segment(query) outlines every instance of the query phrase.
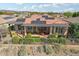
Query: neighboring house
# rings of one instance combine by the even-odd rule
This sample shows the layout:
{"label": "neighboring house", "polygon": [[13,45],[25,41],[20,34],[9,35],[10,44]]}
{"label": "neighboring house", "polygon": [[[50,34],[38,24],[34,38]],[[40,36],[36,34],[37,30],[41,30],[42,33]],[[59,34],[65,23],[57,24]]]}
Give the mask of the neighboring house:
{"label": "neighboring house", "polygon": [[9,28],[8,30],[9,24],[9,22],[13,22],[12,23],[16,20],[16,18],[8,16],[2,15],[4,16],[0,15],[0,39],[1,39],[5,36],[7,36],[5,35],[9,33]]}
{"label": "neighboring house", "polygon": [[0,16],[0,41],[2,39],[3,35],[3,34],[7,32],[5,28],[5,25],[3,25],[7,22],[2,18]]}
{"label": "neighboring house", "polygon": [[69,17],[71,18],[67,18],[67,22],[68,21],[72,23],[79,23],[79,17]]}
{"label": "neighboring house", "polygon": [[18,18],[16,21],[11,23],[10,21],[9,24],[14,24],[14,25],[16,32],[27,35],[29,33],[36,34],[38,34],[43,35],[41,34],[46,35],[57,33],[59,33],[61,35],[67,35],[68,31],[68,29],[70,22],[69,22],[62,18],[53,18],[53,17],[46,14],[42,15],[38,14],[35,14],[29,17],[23,18]]}

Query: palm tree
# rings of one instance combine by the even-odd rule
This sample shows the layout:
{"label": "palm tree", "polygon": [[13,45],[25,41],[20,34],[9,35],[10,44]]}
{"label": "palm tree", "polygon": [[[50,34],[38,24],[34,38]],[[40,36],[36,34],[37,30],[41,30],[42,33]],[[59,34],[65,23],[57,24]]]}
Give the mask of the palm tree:
{"label": "palm tree", "polygon": [[8,29],[9,29],[10,37],[12,37],[11,31],[10,24],[7,25],[9,26]]}

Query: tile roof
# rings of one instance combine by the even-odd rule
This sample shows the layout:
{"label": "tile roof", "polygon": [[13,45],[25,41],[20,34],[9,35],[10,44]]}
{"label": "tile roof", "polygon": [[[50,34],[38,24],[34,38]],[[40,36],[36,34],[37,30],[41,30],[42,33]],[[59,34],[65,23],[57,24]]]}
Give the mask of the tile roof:
{"label": "tile roof", "polygon": [[[30,18],[26,18],[24,24],[32,24],[32,21],[37,21],[38,18],[40,18],[39,22],[40,21],[45,21],[47,25],[48,24],[68,24],[68,22],[64,20],[60,19],[55,19],[57,18],[53,19],[46,19],[43,17],[41,16],[43,15],[39,15],[35,14],[36,15],[32,15]],[[52,17],[50,16],[48,15],[48,17]]]}
{"label": "tile roof", "polygon": [[6,22],[1,16],[0,19],[0,24],[6,23]]}

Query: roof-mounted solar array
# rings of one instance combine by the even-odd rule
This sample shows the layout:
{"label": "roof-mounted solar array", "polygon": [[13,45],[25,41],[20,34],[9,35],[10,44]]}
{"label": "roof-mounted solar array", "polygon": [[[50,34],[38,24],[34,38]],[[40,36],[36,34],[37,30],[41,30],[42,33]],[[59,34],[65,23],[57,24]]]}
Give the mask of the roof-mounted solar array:
{"label": "roof-mounted solar array", "polygon": [[46,21],[41,21],[35,20],[37,21],[33,21],[30,23],[35,24],[46,24]]}
{"label": "roof-mounted solar array", "polygon": [[8,20],[13,18],[15,17],[4,17],[5,20]]}
{"label": "roof-mounted solar array", "polygon": [[24,22],[26,20],[23,18],[18,18],[16,22]]}

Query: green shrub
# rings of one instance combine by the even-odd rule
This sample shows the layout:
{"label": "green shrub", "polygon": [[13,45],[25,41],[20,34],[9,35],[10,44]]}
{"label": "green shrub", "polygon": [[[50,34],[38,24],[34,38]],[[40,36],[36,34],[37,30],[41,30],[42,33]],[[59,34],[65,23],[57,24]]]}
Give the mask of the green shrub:
{"label": "green shrub", "polygon": [[66,38],[62,37],[61,36],[58,40],[58,43],[66,44],[66,40],[67,42]]}
{"label": "green shrub", "polygon": [[25,37],[23,40],[23,44],[28,44],[32,43],[32,39],[30,38]]}
{"label": "green shrub", "polygon": [[75,35],[76,38],[79,38],[79,32],[76,32]]}
{"label": "green shrub", "polygon": [[56,43],[65,44],[66,42],[66,37],[65,39],[62,35],[62,37],[57,34],[51,34],[53,35],[49,35],[48,38],[48,42],[51,43]]}
{"label": "green shrub", "polygon": [[14,36],[12,40],[12,43],[17,44],[29,44],[37,42],[42,42],[40,37],[32,36],[30,35],[32,34],[28,34],[27,36],[22,37]]}
{"label": "green shrub", "polygon": [[41,42],[41,38],[37,36],[32,36],[31,40],[32,38],[32,42]]}
{"label": "green shrub", "polygon": [[26,44],[30,44],[32,42],[31,37],[32,37],[30,33],[29,34],[22,38],[22,40],[20,40],[21,43]]}
{"label": "green shrub", "polygon": [[16,36],[15,35],[12,39],[12,43],[14,44],[18,44],[20,39],[20,37]]}

